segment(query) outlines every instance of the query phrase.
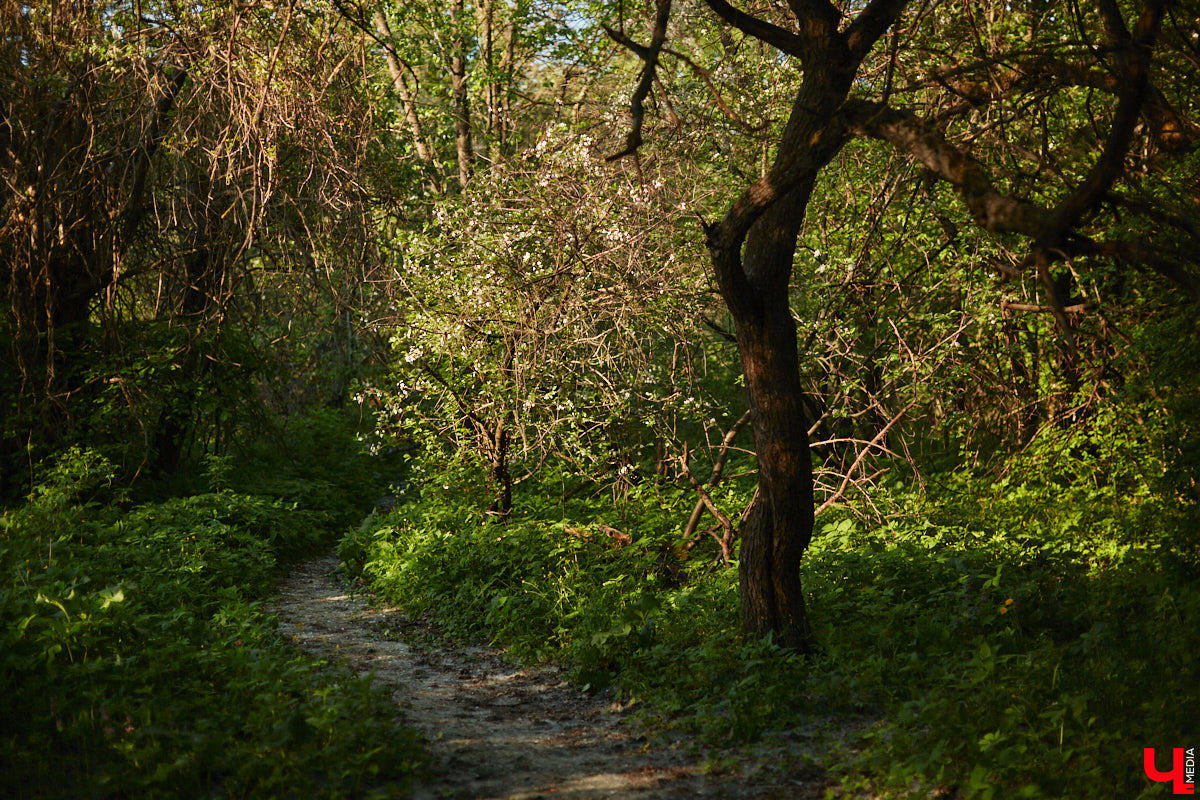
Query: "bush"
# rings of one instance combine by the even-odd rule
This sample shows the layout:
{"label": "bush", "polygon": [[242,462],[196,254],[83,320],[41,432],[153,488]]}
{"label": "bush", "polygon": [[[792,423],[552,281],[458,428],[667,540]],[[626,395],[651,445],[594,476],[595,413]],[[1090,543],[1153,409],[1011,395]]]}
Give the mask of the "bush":
{"label": "bush", "polygon": [[104,484],[112,471],[102,462],[78,450],[64,459],[23,508],[7,513],[0,523],[0,662],[0,792],[9,797],[362,797],[369,789],[404,784],[424,759],[413,734],[397,727],[389,699],[362,680],[347,677],[295,653],[281,641],[259,601],[271,591],[281,563],[311,553],[323,543],[309,516],[275,500],[224,492],[137,506],[127,511],[85,501],[91,485]]}

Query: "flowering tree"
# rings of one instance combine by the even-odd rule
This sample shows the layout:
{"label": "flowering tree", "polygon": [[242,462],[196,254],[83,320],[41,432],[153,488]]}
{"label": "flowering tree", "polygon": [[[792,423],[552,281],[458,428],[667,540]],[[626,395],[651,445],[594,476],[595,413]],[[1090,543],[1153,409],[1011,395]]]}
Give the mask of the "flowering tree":
{"label": "flowering tree", "polygon": [[391,388],[370,390],[397,415],[416,417],[433,446],[448,453],[466,455],[486,466],[494,495],[492,513],[504,517],[512,510],[513,461],[527,473],[552,456],[592,475],[612,469],[623,475],[640,460],[638,437],[621,437],[630,426],[664,434],[676,414],[704,414],[690,390],[702,347],[692,339],[696,322],[710,304],[705,276],[686,268],[700,261],[675,239],[686,198],[675,196],[663,180],[606,162],[590,137],[552,128],[520,161],[479,174],[456,203],[441,203],[429,227],[397,235],[396,301],[386,326],[393,336],[395,364]]}

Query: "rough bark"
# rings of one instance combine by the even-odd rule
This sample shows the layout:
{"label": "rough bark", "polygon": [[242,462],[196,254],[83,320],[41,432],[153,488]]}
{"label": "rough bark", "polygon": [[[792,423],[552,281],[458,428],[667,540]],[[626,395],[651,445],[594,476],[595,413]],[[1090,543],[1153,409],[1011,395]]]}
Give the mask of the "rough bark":
{"label": "rough bark", "polygon": [[759,499],[743,528],[739,565],[741,607],[744,629],[751,635],[772,634],[781,645],[805,653],[815,649],[800,578],[800,563],[813,534],[814,485],[795,326],[789,304],[789,286],[800,226],[818,174],[845,144],[847,133],[839,115],[864,56],[905,7],[903,0],[873,0],[843,32],[838,31],[839,12],[823,0],[795,0],[790,4],[799,24],[795,34],[749,18],[721,0],[707,0],[709,7],[730,24],[801,59],[805,72],[771,168],[736,199],[720,222],[705,227],[717,285],[735,321],[759,466]]}
{"label": "rough bark", "polygon": [[[805,653],[814,647],[799,575],[800,563],[813,531],[814,488],[795,327],[790,311],[788,291],[798,233],[817,173],[840,148],[836,132],[823,142],[827,124],[842,98],[827,86],[824,78],[813,74],[799,94],[775,167],[758,189],[779,194],[749,226],[742,251],[736,229],[755,201],[738,204],[710,234],[710,248],[722,293],[734,316],[759,466],[760,500],[743,529],[740,559],[741,610],[745,631],[756,636],[772,632],[780,644]],[[772,185],[771,179],[782,172],[784,177]],[[780,192],[779,184],[792,186]]]}
{"label": "rough bark", "polygon": [[[759,465],[760,500],[743,529],[739,567],[741,612],[745,631],[756,636],[773,632],[778,643],[805,653],[814,647],[800,579],[800,562],[812,536],[814,508],[813,478],[794,324],[789,308],[786,278],[790,273],[797,232],[812,183],[794,190],[762,217],[751,233],[744,259],[746,265],[773,279],[755,293],[757,302],[736,316],[739,345]],[[783,279],[782,291],[769,291],[768,285]]]}

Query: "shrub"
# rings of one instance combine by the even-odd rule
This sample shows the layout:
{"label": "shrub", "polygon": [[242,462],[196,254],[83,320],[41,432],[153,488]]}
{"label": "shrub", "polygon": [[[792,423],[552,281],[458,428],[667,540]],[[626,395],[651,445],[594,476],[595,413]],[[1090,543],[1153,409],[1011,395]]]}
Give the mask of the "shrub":
{"label": "shrub", "polygon": [[30,503],[0,519],[0,677],[0,792],[9,797],[348,797],[407,781],[424,759],[414,735],[398,727],[390,700],[367,685],[295,653],[275,634],[274,619],[260,608],[284,561],[312,553],[322,542],[309,516],[277,500],[222,492],[136,506],[128,510],[83,501],[91,489],[71,476],[92,475],[104,483],[104,464],[84,452],[71,453],[35,492]]}

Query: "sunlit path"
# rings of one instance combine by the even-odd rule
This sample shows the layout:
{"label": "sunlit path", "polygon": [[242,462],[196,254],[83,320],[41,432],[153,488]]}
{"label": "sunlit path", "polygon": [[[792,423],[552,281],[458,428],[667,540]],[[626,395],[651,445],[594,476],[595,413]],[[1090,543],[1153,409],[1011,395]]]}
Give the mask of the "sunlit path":
{"label": "sunlit path", "polygon": [[[322,657],[344,660],[350,667],[393,689],[393,696],[406,721],[425,735],[434,758],[434,777],[416,791],[419,798],[629,798],[760,797],[762,785],[752,793],[733,780],[701,775],[698,757],[688,757],[681,749],[653,746],[621,725],[619,710],[570,686],[556,668],[516,669],[485,648],[445,645],[414,647],[399,639],[428,638],[429,632],[394,609],[368,607],[364,599],[350,594],[334,573],[337,559],[328,557],[299,566],[283,584],[274,609],[279,616],[281,632],[304,649]],[[793,797],[802,797],[804,787],[798,787]]]}

